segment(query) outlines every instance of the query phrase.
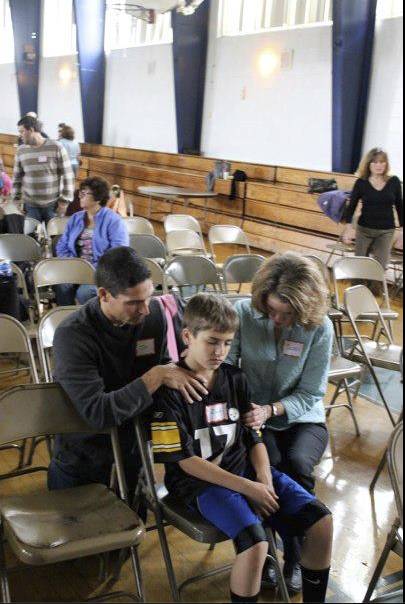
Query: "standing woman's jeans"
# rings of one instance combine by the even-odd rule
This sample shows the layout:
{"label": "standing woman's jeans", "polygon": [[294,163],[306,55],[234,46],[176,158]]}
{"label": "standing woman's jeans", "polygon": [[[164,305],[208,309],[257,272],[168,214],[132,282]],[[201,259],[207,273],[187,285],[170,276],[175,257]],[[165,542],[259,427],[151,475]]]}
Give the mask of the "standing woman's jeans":
{"label": "standing woman's jeans", "polygon": [[370,256],[371,253],[380,263],[386,271],[390,259],[392,247],[394,242],[395,234],[395,230],[391,229],[385,230],[368,228],[358,225],[356,232],[356,248],[355,252],[356,256]]}
{"label": "standing woman's jeans", "polygon": [[73,284],[63,284],[55,286],[56,300],[57,306],[70,306],[75,304],[76,298],[80,305],[84,304],[89,300],[97,295],[97,289],[95,285],[82,285],[78,286]]}

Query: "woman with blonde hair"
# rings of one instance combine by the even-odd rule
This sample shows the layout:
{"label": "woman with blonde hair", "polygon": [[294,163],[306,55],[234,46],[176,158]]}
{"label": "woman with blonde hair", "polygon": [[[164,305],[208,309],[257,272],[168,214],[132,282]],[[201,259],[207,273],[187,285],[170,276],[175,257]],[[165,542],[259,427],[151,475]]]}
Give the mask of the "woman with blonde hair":
{"label": "woman with blonde hair", "polygon": [[390,176],[390,167],[387,153],[379,148],[373,148],[366,154],[361,163],[357,174],[358,178],[354,186],[351,196],[351,200],[344,218],[347,224],[343,233],[343,241],[348,244],[353,236],[353,229],[351,223],[359,202],[362,201],[362,208],[355,232],[356,248],[356,256],[368,256],[372,254],[386,270],[389,261],[392,247],[395,237],[395,226],[394,206],[397,213],[400,228],[403,228],[403,204],[401,184],[397,176]]}
{"label": "woman with blonde hair", "polygon": [[[258,270],[252,286],[252,299],[240,301],[235,305],[240,321],[239,331],[234,341],[228,361],[235,365],[240,364],[247,377],[252,394],[251,410],[244,418],[245,424],[254,429],[261,429],[272,465],[287,474],[307,490],[313,492],[315,484],[313,473],[326,448],[328,440],[323,399],[327,391],[328,375],[333,339],[333,327],[327,315],[328,301],[327,287],[318,267],[310,260],[295,253],[290,252],[274,256]],[[293,592],[300,592],[302,585],[299,565],[300,547],[296,539],[284,540],[284,574],[288,588]],[[263,579],[266,585],[274,585],[276,581],[273,568],[267,567]]]}

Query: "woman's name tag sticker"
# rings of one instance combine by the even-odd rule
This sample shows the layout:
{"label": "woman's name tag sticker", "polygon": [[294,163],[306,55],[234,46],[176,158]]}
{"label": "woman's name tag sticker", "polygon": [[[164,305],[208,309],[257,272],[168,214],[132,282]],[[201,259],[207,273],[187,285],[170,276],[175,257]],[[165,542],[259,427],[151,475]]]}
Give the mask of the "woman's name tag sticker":
{"label": "woman's name tag sticker", "polygon": [[287,356],[298,358],[301,356],[304,348],[304,344],[300,342],[288,341],[286,340],[284,343],[283,354]]}
{"label": "woman's name tag sticker", "polygon": [[151,355],[155,354],[155,343],[154,339],[147,339],[143,340],[139,340],[137,343],[136,348],[136,356],[139,357]]}
{"label": "woman's name tag sticker", "polygon": [[208,424],[216,424],[220,423],[229,419],[228,414],[227,403],[218,403],[211,405],[207,405],[205,409],[206,415],[206,420]]}

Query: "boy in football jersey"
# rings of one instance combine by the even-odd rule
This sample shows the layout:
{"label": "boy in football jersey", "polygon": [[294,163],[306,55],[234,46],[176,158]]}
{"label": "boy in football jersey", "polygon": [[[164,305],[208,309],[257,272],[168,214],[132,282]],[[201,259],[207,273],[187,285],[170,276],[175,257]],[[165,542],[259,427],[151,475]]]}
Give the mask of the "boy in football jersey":
{"label": "boy in football jersey", "polygon": [[330,565],[333,527],[331,513],[324,505],[286,475],[270,467],[267,451],[260,434],[244,426],[239,418],[250,408],[250,397],[246,379],[240,370],[224,363],[238,325],[237,314],[227,300],[213,294],[198,294],[189,301],[185,311],[183,326],[183,338],[188,350],[180,364],[206,379],[209,393],[200,401],[189,406],[179,392],[165,387],[156,392],[156,405],[151,426],[155,461],[165,463],[166,474],[165,480],[168,491],[199,511],[203,517],[234,541],[237,556],[230,577],[231,602],[257,602],[260,590],[262,572],[268,550],[266,533],[263,525],[272,526],[280,535],[305,536],[301,560],[304,602],[325,602]]}

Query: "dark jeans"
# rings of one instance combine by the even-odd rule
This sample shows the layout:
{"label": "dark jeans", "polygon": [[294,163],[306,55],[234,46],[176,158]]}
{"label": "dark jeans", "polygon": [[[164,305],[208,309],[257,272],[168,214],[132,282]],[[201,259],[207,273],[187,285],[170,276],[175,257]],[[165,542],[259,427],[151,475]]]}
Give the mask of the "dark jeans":
{"label": "dark jeans", "polygon": [[43,207],[33,206],[25,203],[26,216],[37,220],[46,224],[55,216],[55,204]]}
{"label": "dark jeans", "polygon": [[[328,432],[325,424],[306,423],[304,424],[296,424],[284,431],[276,431],[269,429],[263,429],[263,439],[269,454],[271,465],[288,475],[309,492],[314,493],[315,483],[313,472],[316,465],[320,462],[328,443]],[[285,561],[290,564],[298,562],[300,558],[300,544],[297,538],[287,538],[283,540]]]}
{"label": "dark jeans", "polygon": [[94,285],[82,285],[78,286],[73,284],[63,284],[55,286],[56,300],[58,306],[66,306],[75,305],[76,298],[80,305],[84,304],[89,300],[97,295],[97,287]]}

